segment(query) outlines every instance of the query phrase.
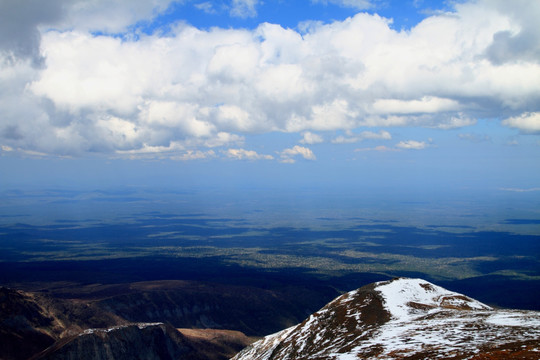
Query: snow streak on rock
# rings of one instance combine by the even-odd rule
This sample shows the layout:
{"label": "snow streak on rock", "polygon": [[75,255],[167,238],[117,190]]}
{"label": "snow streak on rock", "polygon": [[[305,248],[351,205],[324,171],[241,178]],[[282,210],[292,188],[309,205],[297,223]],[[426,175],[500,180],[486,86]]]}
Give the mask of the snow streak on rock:
{"label": "snow streak on rock", "polygon": [[135,325],[141,330],[147,327],[152,326],[156,326],[163,325],[163,323],[161,322],[156,322],[152,323],[136,323],[132,324],[115,326],[110,328],[99,328],[95,329],[93,328],[87,329],[82,332],[77,336],[82,336],[90,334],[99,333],[106,333],[124,328]]}

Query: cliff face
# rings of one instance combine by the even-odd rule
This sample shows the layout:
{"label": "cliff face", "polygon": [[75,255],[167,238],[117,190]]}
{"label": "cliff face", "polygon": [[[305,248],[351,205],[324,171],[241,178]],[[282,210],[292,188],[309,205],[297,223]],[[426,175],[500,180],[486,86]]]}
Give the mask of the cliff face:
{"label": "cliff face", "polygon": [[[147,345],[150,352],[138,351],[144,359],[153,354],[159,358],[175,358],[178,348],[173,344],[181,344],[183,348],[190,348],[189,359],[208,359],[223,360],[231,357],[253,341],[240,332],[222,330],[228,326],[254,332],[284,328],[283,323],[291,322],[291,310],[286,308],[288,301],[277,301],[278,305],[264,306],[275,298],[275,294],[269,291],[249,291],[251,288],[221,286],[177,281],[154,282],[113,285],[106,286],[96,285],[76,289],[62,297],[58,297],[0,287],[0,360],[25,360],[37,354],[46,358],[80,358],[81,354],[94,354],[99,358],[105,356],[117,357],[116,348],[123,353],[132,354],[126,350],[136,348],[143,344]],[[173,325],[167,327],[203,328],[216,327],[221,330],[183,330],[187,335],[177,331],[166,331],[163,336],[153,328],[142,324],[165,322]],[[163,353],[156,351],[163,345],[173,350]]]}
{"label": "cliff face", "polygon": [[55,299],[46,295],[16,290],[0,286],[0,359],[7,360],[27,359],[33,355],[52,345],[56,341],[64,337],[81,333],[85,329],[95,327],[108,327],[116,325],[126,324],[129,322],[100,308],[93,303]]}
{"label": "cliff face", "polygon": [[186,358],[196,352],[186,339],[174,328],[169,325],[161,324],[135,324],[105,329],[89,329],[79,335],[64,339],[33,359],[50,360],[102,360],[125,359],[146,359],[150,360]]}
{"label": "cliff face", "polygon": [[176,329],[168,324],[156,323],[140,323],[103,329],[88,329],[78,335],[62,339],[40,354],[35,356],[30,360],[120,360],[124,359],[159,360],[187,359],[192,360],[217,360],[228,359],[252,341],[243,334],[235,331],[217,330],[210,330]]}
{"label": "cliff face", "polygon": [[2,349],[0,357],[6,359],[23,358],[27,358],[36,352],[54,343],[56,334],[61,331],[61,327],[50,314],[29,295],[21,291],[0,287],[0,342]]}
{"label": "cliff face", "polygon": [[452,292],[420,279],[396,279],[392,281],[376,283],[348,293],[339,297],[298,325],[269,336],[245,349],[232,359],[239,360],[364,359],[430,359],[434,358],[449,359],[540,359],[540,313],[531,311],[496,310],[464,295]]}
{"label": "cliff face", "polygon": [[218,360],[229,359],[239,352],[241,350],[255,341],[253,338],[249,338],[242,333],[237,331],[227,330],[203,329],[178,329],[182,335],[184,335],[190,342],[197,353],[198,359],[211,360]]}
{"label": "cliff face", "polygon": [[[137,283],[131,284],[128,290],[92,302],[105,313],[111,313],[129,322],[167,322],[178,328],[199,328],[232,329],[240,331],[251,336],[263,336],[292,325],[300,321],[321,306],[320,302],[314,300],[303,294],[290,294],[253,287],[224,285],[181,281],[158,281],[146,283]],[[317,295],[312,295],[315,299],[319,300]]]}

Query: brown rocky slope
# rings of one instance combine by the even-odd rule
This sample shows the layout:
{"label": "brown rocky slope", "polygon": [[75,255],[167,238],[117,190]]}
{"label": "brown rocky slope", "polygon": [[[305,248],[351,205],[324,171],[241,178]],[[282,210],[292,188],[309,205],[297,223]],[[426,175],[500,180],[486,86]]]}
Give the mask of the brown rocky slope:
{"label": "brown rocky slope", "polygon": [[139,323],[104,329],[88,329],[79,335],[69,336],[59,341],[41,353],[34,356],[31,360],[117,360],[122,359],[139,360],[173,360],[177,359],[196,360],[219,360],[229,358],[252,341],[240,332],[217,330],[196,330],[186,329],[178,330],[169,325],[160,323]]}
{"label": "brown rocky slope", "polygon": [[316,360],[385,359],[540,359],[540,313],[532,311],[497,310],[461,294],[452,292],[420,279],[396,279],[391,281],[372,284],[342,295],[298,325],[266,337],[250,346],[235,356],[233,360]]}

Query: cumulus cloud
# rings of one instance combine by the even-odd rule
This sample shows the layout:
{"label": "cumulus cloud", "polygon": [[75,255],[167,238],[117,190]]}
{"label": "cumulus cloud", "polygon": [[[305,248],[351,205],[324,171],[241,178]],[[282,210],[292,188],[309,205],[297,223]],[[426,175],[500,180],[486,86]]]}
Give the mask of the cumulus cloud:
{"label": "cumulus cloud", "polygon": [[302,133],[303,138],[300,141],[300,143],[305,144],[314,144],[321,143],[324,141],[323,137],[317,134],[307,131]]}
{"label": "cumulus cloud", "polygon": [[43,31],[52,28],[64,30],[78,29],[84,31],[96,31],[114,33],[126,31],[128,27],[142,20],[149,20],[167,9],[171,2],[182,2],[171,0],[134,0],[130,1],[116,0],[50,0],[46,1],[36,0],[25,0],[19,1],[1,0],[0,5],[0,50],[8,51],[15,56],[28,57],[32,58],[35,63],[42,61],[40,50],[40,42]]}
{"label": "cumulus cloud", "polygon": [[505,119],[502,123],[506,126],[519,129],[522,133],[540,133],[540,112],[527,112],[518,116]]}
{"label": "cumulus cloud", "polygon": [[30,58],[36,64],[40,63],[42,59],[39,49],[40,47],[41,34],[37,27],[40,25],[58,21],[62,18],[63,14],[62,0],[53,0],[45,2],[38,0],[12,1],[4,0],[0,2],[0,51],[9,57],[24,58]]}
{"label": "cumulus cloud", "polygon": [[297,145],[293,147],[285,149],[280,153],[281,161],[287,163],[295,163],[295,157],[300,156],[307,160],[316,160],[316,156],[314,154],[309,148]]}
{"label": "cumulus cloud", "polygon": [[[398,126],[418,126],[446,130],[474,125],[477,118],[505,116],[504,125],[530,133],[539,132],[537,107],[540,102],[540,62],[532,49],[507,53],[520,47],[511,41],[529,44],[540,32],[533,20],[540,16],[539,6],[522,6],[518,9],[509,9],[508,2],[483,0],[456,4],[453,12],[430,16],[405,33],[389,28],[390,19],[364,13],[328,24],[312,24],[301,32],[265,22],[253,30],[212,28],[205,31],[183,23],[175,24],[165,36],[159,33],[120,37],[105,34],[126,30],[138,22],[151,19],[168,8],[172,1],[163,0],[127,2],[121,1],[52,0],[48,2],[29,0],[34,12],[22,12],[21,2],[0,2],[0,49],[0,145],[17,149],[61,155],[77,155],[93,152],[121,155],[168,153],[172,156],[221,147],[239,148],[243,139],[251,134],[278,133],[301,133],[303,145],[320,142],[323,131],[340,131],[346,135],[333,142],[354,142],[368,139],[389,140],[390,132],[357,131],[360,127],[386,128]],[[258,2],[245,0],[232,3],[231,9],[238,16],[249,17],[256,13]],[[288,161],[303,154],[297,148],[296,153],[279,153]],[[368,2],[340,1],[342,5],[367,6]],[[414,148],[414,143],[404,142],[401,148]],[[21,21],[11,21],[17,13]]]}
{"label": "cumulus cloud", "polygon": [[403,100],[399,99],[377,99],[373,104],[374,113],[381,113],[383,114],[388,113],[407,114],[430,113],[435,113],[458,110],[460,106],[458,102],[454,100],[429,96],[425,96],[420,99]]}
{"label": "cumulus cloud", "polygon": [[500,65],[511,62],[519,62],[524,60],[528,61],[539,62],[540,56],[540,33],[538,30],[538,15],[540,12],[540,3],[536,1],[519,0],[511,2],[500,0],[495,0],[492,4],[500,11],[506,14],[519,25],[496,32],[493,36],[493,42],[486,48],[486,54],[489,60],[496,65]]}

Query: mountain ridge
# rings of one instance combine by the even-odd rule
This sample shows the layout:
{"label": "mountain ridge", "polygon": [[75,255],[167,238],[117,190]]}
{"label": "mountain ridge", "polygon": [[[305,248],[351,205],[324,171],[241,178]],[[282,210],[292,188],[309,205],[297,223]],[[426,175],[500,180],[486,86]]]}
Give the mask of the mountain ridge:
{"label": "mountain ridge", "polygon": [[[460,293],[450,291],[422,279],[397,278],[392,280],[372,283],[337,297],[300,323],[263,338],[259,341],[241,350],[255,340],[237,331],[214,329],[179,328],[175,324],[145,320],[158,318],[168,311],[173,314],[181,310],[184,316],[193,313],[216,320],[221,318],[210,308],[204,310],[204,305],[215,295],[232,297],[233,302],[222,303],[218,310],[231,312],[221,321],[234,318],[235,314],[223,304],[233,304],[253,323],[278,315],[279,293],[255,292],[246,297],[239,294],[250,287],[227,287],[196,283],[172,281],[145,282],[114,286],[93,285],[67,291],[63,298],[0,287],[0,343],[11,346],[2,350],[1,359],[57,360],[62,359],[107,360],[122,358],[139,359],[192,359],[223,360],[231,357],[235,360],[282,360],[419,359],[540,359],[540,311],[496,309]],[[253,307],[262,311],[268,301],[275,304],[265,307],[269,313],[263,318],[249,311]],[[129,309],[129,315],[142,321],[133,321],[120,316]],[[190,317],[194,325],[198,324],[197,317]],[[282,305],[287,314],[291,309]],[[257,299],[256,304],[244,305]],[[203,312],[195,311],[194,304]]]}
{"label": "mountain ridge", "polygon": [[[327,300],[321,301],[317,292],[302,288],[265,289],[261,288],[194,281],[161,280],[120,284],[72,284],[60,285],[48,291],[26,291],[0,286],[0,360],[26,360],[50,347],[64,346],[78,336],[94,329],[99,333],[104,329],[125,332],[124,327],[136,324],[164,322],[175,328],[187,328],[193,330],[186,336],[195,348],[198,344],[215,351],[216,359],[228,359],[255,339],[247,336],[260,337],[296,323],[324,304]],[[197,359],[208,359],[213,358],[206,353]],[[205,330],[215,335],[205,339]],[[237,330],[238,334],[233,334],[228,330]]]}
{"label": "mountain ridge", "polygon": [[131,323],[107,328],[95,328],[87,329],[78,334],[64,337],[46,349],[32,356],[29,360],[113,360],[122,359],[163,360],[185,359],[194,360],[219,360],[229,358],[253,341],[242,333],[237,331],[208,329],[177,329],[166,323]]}
{"label": "mountain ridge", "polygon": [[368,285],[340,296],[299,324],[268,336],[242,350],[233,360],[294,360],[310,359],[314,360],[379,359],[500,359],[540,359],[540,312],[495,309],[464,295],[450,291],[421,279],[396,278],[392,280]]}

